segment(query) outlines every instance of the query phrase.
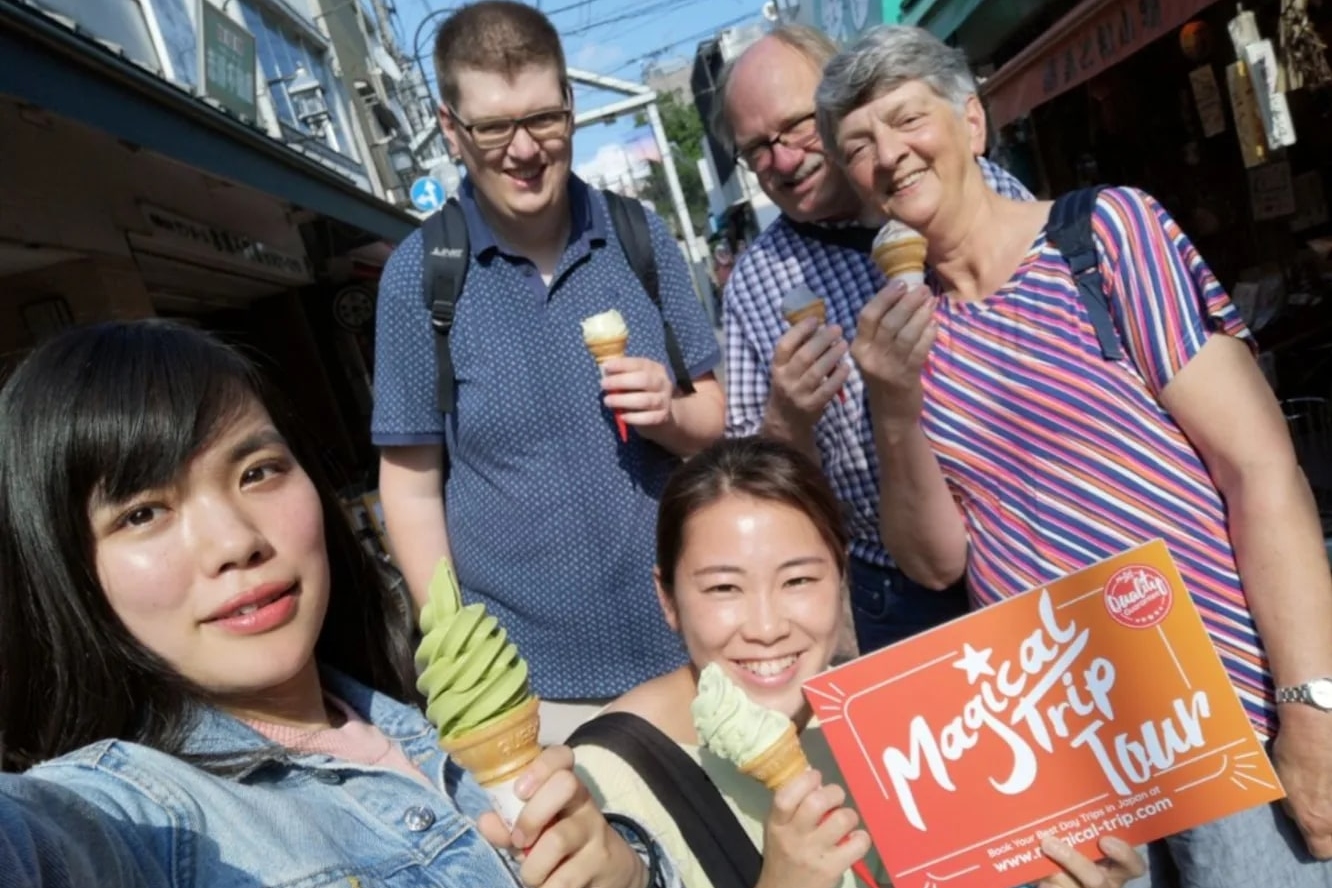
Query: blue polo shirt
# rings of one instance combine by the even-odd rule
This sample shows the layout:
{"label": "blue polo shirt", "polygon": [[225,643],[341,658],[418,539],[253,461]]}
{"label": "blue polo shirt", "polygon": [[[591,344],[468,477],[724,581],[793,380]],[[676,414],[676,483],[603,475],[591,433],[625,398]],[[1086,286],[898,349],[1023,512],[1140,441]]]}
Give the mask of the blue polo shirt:
{"label": "blue polo shirt", "polygon": [[652,583],[656,515],[660,493],[680,459],[631,431],[627,443],[620,443],[612,414],[602,406],[598,369],[582,341],[581,320],[614,307],[623,315],[630,332],[627,354],[653,358],[669,370],[661,314],[671,321],[692,378],[716,369],[720,350],[678,247],[659,217],[648,213],[664,309],[659,314],[630,268],[616,237],[603,196],[573,176],[569,188],[572,222],[568,244],[548,288],[533,264],[502,245],[479,214],[469,181],[458,196],[467,220],[471,254],[464,292],[458,301],[450,343],[457,385],[455,412],[446,417],[436,410],[434,337],[424,290],[421,232],[404,239],[383,270],[378,299],[372,440],[379,447],[444,443],[450,462],[446,491],[448,533],[465,601],[482,601],[507,630],[531,666],[534,690],[547,699],[612,697],[685,662],[683,648],[662,618]]}

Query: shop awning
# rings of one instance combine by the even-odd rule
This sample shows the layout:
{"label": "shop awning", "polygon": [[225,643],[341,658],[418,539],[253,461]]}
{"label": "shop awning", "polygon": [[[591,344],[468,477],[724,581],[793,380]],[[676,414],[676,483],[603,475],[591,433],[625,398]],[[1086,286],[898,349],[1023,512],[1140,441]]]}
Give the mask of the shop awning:
{"label": "shop awning", "polygon": [[51,20],[34,9],[0,1],[0,92],[67,118],[78,121],[222,179],[232,180],[391,242],[400,241],[419,224],[414,217],[359,189],[356,185],[277,140],[197,98],[102,45]]}
{"label": "shop awning", "polygon": [[981,88],[991,121],[997,126],[1006,125],[1041,104],[1101,73],[1155,40],[1174,31],[1215,0],[1085,0],[988,79]]}

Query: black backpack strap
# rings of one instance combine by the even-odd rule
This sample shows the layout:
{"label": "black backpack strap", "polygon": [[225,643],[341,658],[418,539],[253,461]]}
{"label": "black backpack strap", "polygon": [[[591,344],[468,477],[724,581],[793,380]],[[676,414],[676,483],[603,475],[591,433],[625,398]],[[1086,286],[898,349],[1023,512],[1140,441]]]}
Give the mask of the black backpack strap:
{"label": "black backpack strap", "polygon": [[662,318],[666,351],[678,387],[687,394],[693,393],[695,389],[676,336],[663,311],[658,272],[651,236],[651,232],[644,207],[638,200],[623,197],[611,191],[603,191],[610,213],[613,226],[629,264]]}
{"label": "black backpack strap", "polygon": [[1099,268],[1099,258],[1092,228],[1092,216],[1101,187],[1089,187],[1066,193],[1056,199],[1047,223],[1047,236],[1059,251],[1069,267],[1080,298],[1086,309],[1097,336],[1103,357],[1107,360],[1120,360],[1123,356],[1121,341],[1113,321]]}
{"label": "black backpack strap", "polygon": [[724,798],[701,767],[673,741],[644,719],[630,713],[616,712],[601,715],[581,726],[567,741],[569,746],[593,745],[606,749],[624,760],[643,781],[679,827],[683,840],[694,855],[714,888],[752,888],[757,883],[762,866],[762,857]]}
{"label": "black backpack strap", "polygon": [[435,350],[437,370],[436,389],[437,409],[442,413],[451,413],[456,405],[455,375],[450,348],[450,337],[458,300],[463,292],[470,256],[469,239],[464,214],[457,201],[450,198],[439,211],[426,219],[422,226],[426,303],[431,315],[431,324],[435,331]]}

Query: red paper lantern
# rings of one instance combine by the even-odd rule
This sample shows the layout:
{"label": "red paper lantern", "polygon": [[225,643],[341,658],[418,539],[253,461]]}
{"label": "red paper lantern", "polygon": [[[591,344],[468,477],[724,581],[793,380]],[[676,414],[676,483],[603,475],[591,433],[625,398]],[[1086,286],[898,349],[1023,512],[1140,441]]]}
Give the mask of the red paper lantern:
{"label": "red paper lantern", "polygon": [[1179,37],[1180,47],[1185,57],[1189,60],[1196,63],[1201,62],[1210,56],[1212,48],[1212,34],[1210,26],[1201,20],[1194,20],[1182,26]]}

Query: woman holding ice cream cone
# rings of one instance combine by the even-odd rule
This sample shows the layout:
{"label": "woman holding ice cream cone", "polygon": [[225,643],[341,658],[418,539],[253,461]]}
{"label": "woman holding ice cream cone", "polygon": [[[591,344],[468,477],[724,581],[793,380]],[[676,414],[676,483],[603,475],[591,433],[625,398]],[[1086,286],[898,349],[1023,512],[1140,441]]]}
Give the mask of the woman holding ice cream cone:
{"label": "woman holding ice cream cone", "polygon": [[[664,492],[658,526],[658,590],[667,620],[680,635],[691,658],[687,666],[638,687],[612,704],[603,718],[636,717],[680,747],[710,778],[763,860],[756,884],[762,888],[843,888],[887,883],[849,801],[821,730],[813,721],[800,685],[829,666],[843,617],[841,605],[847,539],[837,501],[812,463],[789,445],[758,437],[724,440],[700,453],[677,472]],[[625,812],[652,830],[679,865],[690,888],[716,888],[676,822],[626,760],[600,746],[580,743],[575,735],[576,769],[606,810]],[[1071,873],[1095,875],[1073,885],[1102,888],[1120,883],[1100,880],[1105,873],[1078,854],[1065,858]]]}
{"label": "woman holding ice cream cone", "polygon": [[[35,350],[0,389],[0,730],[0,881],[16,888],[205,888],[244,885],[332,885],[455,888],[552,885],[633,888],[679,883],[644,832],[625,820],[612,828],[571,771],[573,755],[563,746],[539,752],[516,776],[515,794],[523,803],[513,829],[506,828],[473,778],[444,753],[415,693],[408,629],[347,525],[335,494],[315,476],[294,424],[243,357],[200,332],[158,320],[69,330]],[[498,710],[524,699],[526,674],[506,668],[484,702]],[[436,700],[431,717],[447,723],[459,699]]]}
{"label": "woman holding ice cream cone", "polygon": [[1252,335],[1195,246],[1159,202],[1137,189],[1113,186],[1045,202],[1008,201],[986,188],[971,159],[985,140],[986,117],[964,55],[921,29],[891,26],[874,29],[827,64],[817,97],[819,129],[863,198],[924,237],[936,285],[886,287],[862,311],[852,352],[867,383],[882,477],[881,530],[886,548],[916,581],[941,586],[965,577],[975,604],[994,603],[1157,537],[1166,541],[1256,733],[1271,740],[1275,766],[1289,795],[1285,804],[1251,809],[1162,840],[1163,880],[1174,866],[1185,886],[1327,888],[1332,879],[1332,582],[1316,509],[1277,403],[1255,360]]}
{"label": "woman holding ice cream cone", "polygon": [[[615,701],[607,710],[639,716],[687,752],[715,783],[751,841],[763,854],[761,888],[850,888],[856,883],[849,870],[869,851],[869,840],[849,806],[823,735],[818,730],[802,730],[801,747],[816,770],[802,769],[775,792],[702,743],[690,706],[699,695],[699,674],[711,663],[776,718],[779,736],[783,725],[807,728],[810,715],[801,691],[801,681],[825,669],[833,656],[842,619],[841,600],[846,539],[838,507],[816,467],[789,446],[757,437],[720,441],[686,463],[666,485],[658,521],[658,593],[667,621],[682,638],[691,664],[644,684]],[[653,831],[680,866],[683,880],[693,888],[715,888],[672,819],[645,788],[639,775],[619,757],[597,746],[575,744],[578,771],[605,809],[629,814]]]}

